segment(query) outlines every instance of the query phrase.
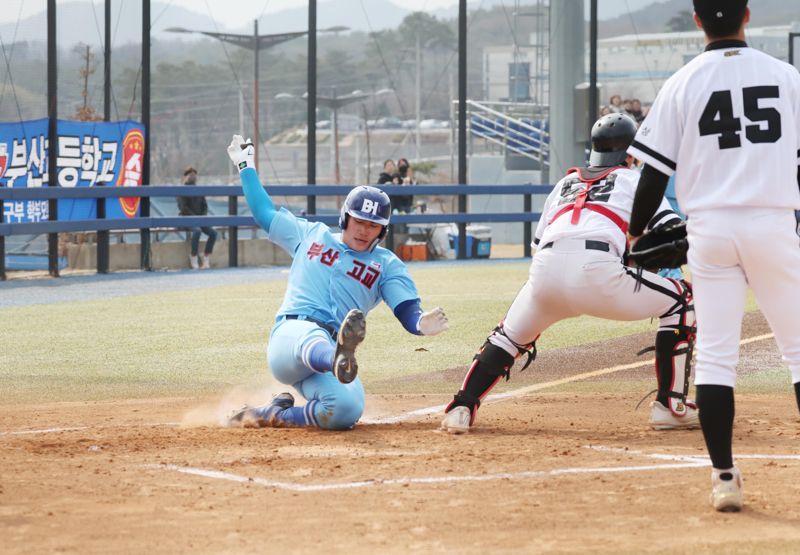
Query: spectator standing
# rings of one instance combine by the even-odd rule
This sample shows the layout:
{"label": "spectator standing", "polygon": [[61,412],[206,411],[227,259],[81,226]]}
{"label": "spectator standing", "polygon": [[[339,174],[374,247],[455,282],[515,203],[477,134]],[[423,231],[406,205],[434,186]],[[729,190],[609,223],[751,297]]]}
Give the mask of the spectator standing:
{"label": "spectator standing", "polygon": [[644,118],[644,114],[642,108],[641,101],[637,98],[633,98],[635,99],[631,99],[629,113],[635,120],[638,124],[642,122]]}
{"label": "spectator standing", "polygon": [[[400,185],[409,186],[416,184],[413,169],[407,159],[401,157],[397,163],[398,175],[400,179]],[[413,195],[394,195],[391,199],[392,203],[396,210],[402,213],[410,213],[413,209]]]}
{"label": "spectator standing", "polygon": [[383,171],[379,174],[378,185],[389,184],[395,185],[400,184],[401,180],[394,161],[389,159],[384,162]]}
{"label": "spectator standing", "polygon": [[[191,253],[189,258],[191,269],[210,269],[210,258],[217,236],[217,232],[211,227],[205,226],[195,227],[188,228],[191,232]],[[203,196],[195,196],[191,197],[178,197],[179,216],[205,216],[208,212],[207,199]],[[197,170],[189,165],[184,172],[182,181],[184,186],[193,186],[197,184]],[[203,232],[207,235],[207,239],[202,258],[198,258],[200,237]]]}
{"label": "spectator standing", "polygon": [[622,103],[622,99],[620,95],[612,95],[610,98],[608,107],[611,113],[621,113],[623,110]]}

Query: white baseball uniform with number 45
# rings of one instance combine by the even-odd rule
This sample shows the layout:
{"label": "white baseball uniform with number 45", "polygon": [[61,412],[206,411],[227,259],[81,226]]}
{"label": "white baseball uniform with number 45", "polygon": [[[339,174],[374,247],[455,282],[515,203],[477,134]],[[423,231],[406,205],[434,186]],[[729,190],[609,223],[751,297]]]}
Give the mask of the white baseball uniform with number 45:
{"label": "white baseball uniform with number 45", "polygon": [[688,215],[689,252],[688,260],[693,282],[698,329],[696,383],[734,387],[747,285],[751,288],[776,337],[777,342],[795,383],[800,382],[800,240],[798,234],[800,139],[800,75],[795,68],[738,41],[715,41],[701,54],[677,72],[664,84],[628,152],[666,175],[676,174],[676,194],[680,209]]}

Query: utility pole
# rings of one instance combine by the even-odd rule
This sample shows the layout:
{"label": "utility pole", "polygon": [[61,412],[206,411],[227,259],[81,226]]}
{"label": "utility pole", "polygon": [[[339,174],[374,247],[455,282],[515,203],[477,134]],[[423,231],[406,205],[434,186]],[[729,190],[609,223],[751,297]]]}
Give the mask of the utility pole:
{"label": "utility pole", "polygon": [[421,132],[420,128],[421,114],[421,38],[418,28],[416,36],[416,55],[415,98],[416,98],[415,105],[416,132],[415,137],[415,160],[419,162],[421,150]]}
{"label": "utility pole", "polygon": [[261,146],[259,128],[260,123],[259,120],[259,49],[258,19],[254,19],[254,23],[253,44],[255,45],[253,49],[254,51],[254,136],[253,138],[256,146],[254,160],[256,172],[258,174],[259,166],[259,153]]}
{"label": "utility pole", "polygon": [[366,183],[369,184],[371,183],[370,169],[371,163],[370,138],[368,123],[368,119],[366,107],[363,103],[361,106],[364,123],[365,134],[366,152],[367,161],[366,164]]}
{"label": "utility pole", "polygon": [[[57,19],[56,0],[47,0],[47,58],[48,62],[47,75],[48,123],[47,171],[48,179],[48,187],[58,187],[57,176],[57,155],[58,145],[57,122],[58,113],[57,76]],[[49,274],[53,277],[59,277],[58,254],[58,233],[48,233],[48,266]],[[58,221],[58,204],[57,199],[48,199],[49,221]]]}
{"label": "utility pole", "polygon": [[[110,122],[111,106],[111,0],[105,0],[104,5],[104,96],[103,121]],[[109,230],[102,230],[97,232],[97,272],[100,274],[108,273],[110,249],[109,244]],[[106,199],[102,198],[98,198],[96,202],[96,213],[98,219],[106,219]],[[102,182],[97,184],[103,186]]]}
{"label": "utility pole", "polygon": [[[467,99],[467,0],[459,0],[458,33],[459,48],[458,63],[459,70],[458,79],[458,185],[467,185],[467,124],[466,115],[467,107],[466,103]],[[458,224],[458,259],[466,259],[466,223],[462,222]],[[467,210],[467,196],[462,194],[458,196],[458,211],[464,214]]]}

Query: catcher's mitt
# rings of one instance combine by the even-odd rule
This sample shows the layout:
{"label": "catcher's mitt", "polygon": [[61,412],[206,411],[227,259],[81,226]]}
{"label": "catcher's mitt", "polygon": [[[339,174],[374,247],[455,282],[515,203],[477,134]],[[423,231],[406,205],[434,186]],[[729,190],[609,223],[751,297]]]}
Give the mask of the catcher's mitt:
{"label": "catcher's mitt", "polygon": [[664,268],[678,268],[687,262],[688,241],[685,220],[678,223],[661,225],[643,234],[633,246],[629,254],[628,258],[641,268],[654,272]]}

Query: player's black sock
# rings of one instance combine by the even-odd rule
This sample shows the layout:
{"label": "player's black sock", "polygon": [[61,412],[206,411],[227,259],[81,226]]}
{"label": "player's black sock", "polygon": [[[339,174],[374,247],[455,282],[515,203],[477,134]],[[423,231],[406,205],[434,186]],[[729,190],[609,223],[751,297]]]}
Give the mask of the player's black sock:
{"label": "player's black sock", "polygon": [[794,384],[796,399],[798,407],[799,412],[800,410],[800,382],[798,382]]}
{"label": "player's black sock", "polygon": [[731,387],[716,385],[700,385],[696,386],[697,394],[697,403],[699,411],[699,418],[705,441],[713,467],[719,469],[728,469],[733,467],[732,446],[732,435],[735,410],[734,391]]}

